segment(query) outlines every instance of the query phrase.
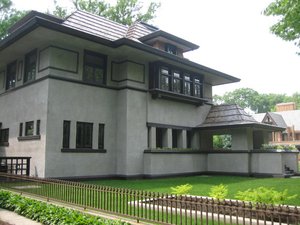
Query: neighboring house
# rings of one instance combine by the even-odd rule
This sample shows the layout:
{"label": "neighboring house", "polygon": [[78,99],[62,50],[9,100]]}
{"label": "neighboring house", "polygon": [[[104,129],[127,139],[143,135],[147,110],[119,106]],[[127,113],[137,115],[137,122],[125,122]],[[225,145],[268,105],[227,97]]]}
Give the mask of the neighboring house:
{"label": "neighboring house", "polygon": [[[128,27],[82,11],[77,11],[64,20],[48,15],[32,11],[11,28],[10,35],[0,42],[0,156],[22,156],[31,157],[31,175],[42,177],[108,177],[159,176],[183,174],[221,173],[283,175],[285,166],[298,170],[294,159],[298,153],[267,153],[252,150],[267,142],[267,134],[271,131],[280,131],[285,128],[257,122],[236,105],[212,106],[212,86],[239,82],[239,79],[183,58],[183,53],[197,49],[197,45],[141,22],[137,22]],[[229,133],[232,137],[232,150],[225,152],[212,150],[212,136],[221,133]]]}
{"label": "neighboring house", "polygon": [[281,103],[276,105],[276,112],[269,112],[265,113],[255,114],[254,117],[258,122],[260,122],[277,126],[284,127],[285,129],[284,131],[272,132],[269,138],[269,142],[272,144],[280,144],[287,145],[291,144],[300,147],[300,110],[296,110],[296,105],[292,102],[290,103]]}

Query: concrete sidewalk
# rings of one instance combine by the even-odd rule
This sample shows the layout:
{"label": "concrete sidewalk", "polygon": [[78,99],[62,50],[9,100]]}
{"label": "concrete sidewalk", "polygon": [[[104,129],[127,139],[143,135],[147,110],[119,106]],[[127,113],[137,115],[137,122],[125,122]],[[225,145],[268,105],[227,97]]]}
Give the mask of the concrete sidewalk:
{"label": "concrete sidewalk", "polygon": [[9,223],[13,225],[41,225],[41,223],[36,222],[19,215],[17,213],[13,212],[3,209],[0,208],[0,219],[5,222]]}

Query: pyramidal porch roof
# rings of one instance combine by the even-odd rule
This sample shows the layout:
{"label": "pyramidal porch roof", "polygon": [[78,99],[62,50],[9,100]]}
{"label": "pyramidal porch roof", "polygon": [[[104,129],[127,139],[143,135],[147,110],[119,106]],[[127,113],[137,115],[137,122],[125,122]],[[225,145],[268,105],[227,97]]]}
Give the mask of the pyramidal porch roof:
{"label": "pyramidal porch roof", "polygon": [[282,131],[286,128],[267,124],[256,121],[250,114],[246,113],[244,109],[239,106],[235,104],[225,104],[223,105],[216,105],[212,106],[204,122],[196,127],[196,129],[203,130],[211,129],[213,130],[218,129],[241,128],[252,128],[258,130],[281,131]]}

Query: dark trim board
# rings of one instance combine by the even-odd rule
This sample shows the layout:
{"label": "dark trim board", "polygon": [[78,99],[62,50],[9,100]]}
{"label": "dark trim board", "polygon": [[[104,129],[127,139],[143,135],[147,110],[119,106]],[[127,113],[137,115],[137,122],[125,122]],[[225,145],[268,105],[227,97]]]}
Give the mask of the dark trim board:
{"label": "dark trim board", "polygon": [[182,126],[176,125],[164,124],[158,123],[148,122],[146,123],[147,127],[152,127],[165,128],[176,129],[191,130],[194,128],[192,127]]}
{"label": "dark trim board", "polygon": [[76,148],[62,148],[61,151],[63,153],[105,153],[108,151],[105,149],[92,149]]}
{"label": "dark trim board", "polygon": [[[140,83],[144,84],[145,82],[145,65],[141,63],[136,62],[132,60],[124,60],[122,61],[118,61],[120,62],[114,61],[112,61],[111,64],[111,81],[120,83],[121,82],[126,81],[130,81],[138,83]],[[125,79],[119,80],[113,79],[113,64],[118,64],[127,63],[125,62],[130,62],[135,64],[140,65],[143,67],[143,80],[142,82],[140,81],[135,80],[131,79]]]}
{"label": "dark trim board", "polygon": [[[48,69],[55,69],[60,71],[74,73],[74,74],[78,74],[79,66],[79,52],[72,50],[56,46],[52,45],[50,45],[39,51],[38,62],[38,72],[41,72]],[[61,50],[62,50],[76,54],[77,61],[76,62],[76,69],[74,70],[66,70],[61,68],[50,66],[44,68],[40,68],[40,58],[41,52],[45,51],[46,50],[50,48],[55,48]]]}

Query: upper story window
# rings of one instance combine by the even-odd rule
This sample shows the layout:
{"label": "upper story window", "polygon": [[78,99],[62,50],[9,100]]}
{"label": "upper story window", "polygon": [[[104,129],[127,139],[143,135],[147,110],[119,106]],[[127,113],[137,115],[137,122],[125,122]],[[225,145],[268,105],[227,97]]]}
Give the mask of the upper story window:
{"label": "upper story window", "polygon": [[154,74],[153,79],[150,83],[150,89],[159,89],[165,91],[176,93],[181,95],[197,97],[198,98],[203,98],[203,79],[201,75],[190,72],[164,64],[157,63],[153,65],[152,70]]}
{"label": "upper story window", "polygon": [[177,55],[177,47],[175,45],[169,44],[165,44],[165,51],[171,54],[176,55]]}
{"label": "upper story window", "polygon": [[83,76],[83,80],[90,83],[99,84],[105,84],[106,68],[106,56],[93,52],[89,51],[85,51],[84,56],[84,61]]}
{"label": "upper story window", "polygon": [[77,122],[76,135],[76,148],[92,148],[93,140],[93,123],[79,122]]}
{"label": "upper story window", "polygon": [[0,146],[8,146],[9,138],[9,129],[7,128],[5,129],[0,129]]}
{"label": "upper story window", "polygon": [[17,64],[17,61],[15,61],[13,62],[9,64],[8,64],[7,68],[6,77],[6,90],[8,90],[15,87],[16,83]]}
{"label": "upper story window", "polygon": [[29,81],[35,80],[36,75],[37,61],[37,51],[35,50],[29,53],[25,56],[25,68],[24,79],[24,83],[28,82]]}

